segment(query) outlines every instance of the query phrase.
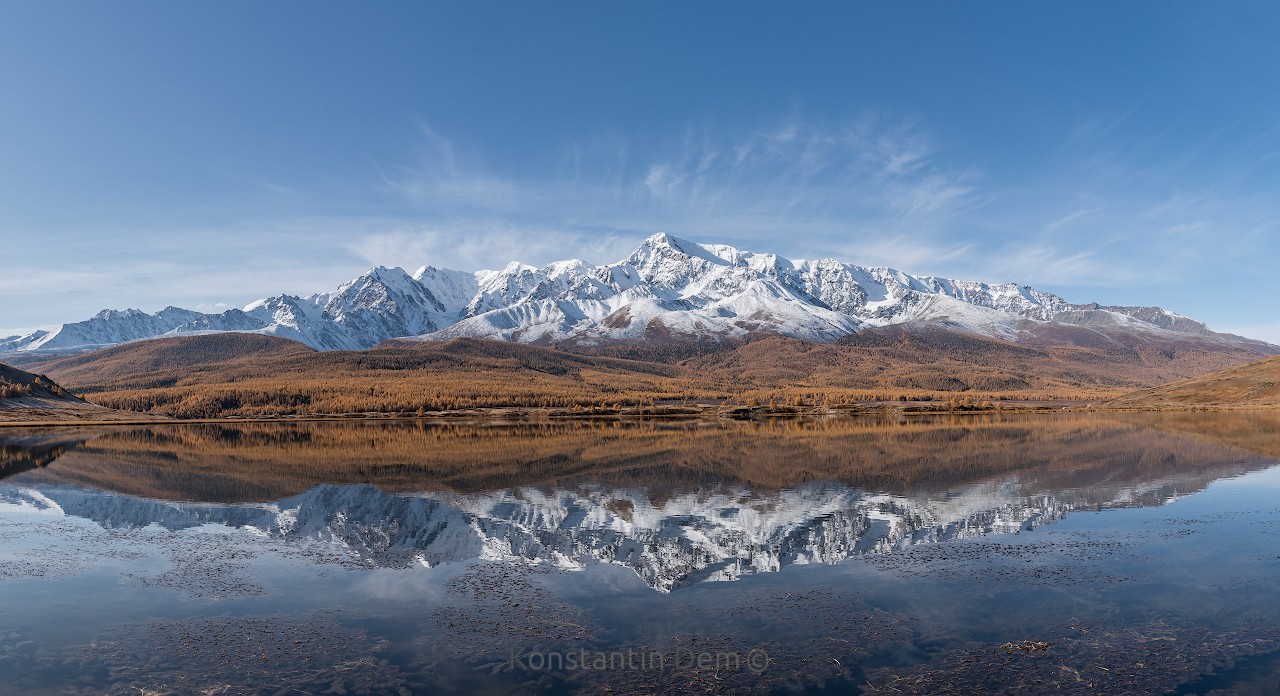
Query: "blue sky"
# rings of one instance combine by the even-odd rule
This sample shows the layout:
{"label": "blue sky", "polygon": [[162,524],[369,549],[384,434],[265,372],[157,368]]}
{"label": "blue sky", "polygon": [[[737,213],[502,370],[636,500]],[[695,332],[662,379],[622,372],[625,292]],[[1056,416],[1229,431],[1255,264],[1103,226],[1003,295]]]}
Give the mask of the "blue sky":
{"label": "blue sky", "polygon": [[654,231],[800,258],[829,257],[923,274],[1032,284],[1080,302],[1160,305],[1228,330],[1280,342],[1274,287],[1280,247],[1280,4],[1264,2],[543,3],[111,2],[0,2],[0,240],[10,262],[0,280],[0,336],[87,317],[103,308],[182,306],[212,311],[282,292],[301,294],[330,289],[375,264],[480,269],[516,259],[535,264],[570,257],[614,262]]}

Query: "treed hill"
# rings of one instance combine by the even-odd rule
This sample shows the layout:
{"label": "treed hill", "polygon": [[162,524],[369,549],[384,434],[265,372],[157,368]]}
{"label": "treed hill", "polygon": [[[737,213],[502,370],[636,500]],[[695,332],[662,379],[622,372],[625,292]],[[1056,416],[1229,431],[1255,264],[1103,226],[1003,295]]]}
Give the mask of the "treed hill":
{"label": "treed hill", "polygon": [[31,398],[75,399],[58,385],[48,378],[44,377],[0,363],[0,399]]}
{"label": "treed hill", "polygon": [[1127,408],[1271,408],[1280,407],[1280,357],[1272,357],[1263,360],[1206,374],[1201,376],[1131,393],[1102,403],[1104,407]]}
{"label": "treed hill", "polygon": [[83,401],[65,389],[47,376],[34,374],[5,364],[0,364],[0,423],[8,424],[53,421],[116,421],[126,418],[136,417],[136,414],[124,414]]}

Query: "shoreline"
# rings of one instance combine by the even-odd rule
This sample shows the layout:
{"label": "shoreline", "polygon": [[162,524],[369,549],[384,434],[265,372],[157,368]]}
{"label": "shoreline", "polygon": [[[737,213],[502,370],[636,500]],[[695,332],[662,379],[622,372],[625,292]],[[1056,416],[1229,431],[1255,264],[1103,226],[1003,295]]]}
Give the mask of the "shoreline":
{"label": "shoreline", "polygon": [[237,417],[190,419],[139,416],[112,419],[40,418],[29,420],[0,420],[0,428],[149,426],[216,424],[275,424],[325,422],[445,422],[476,421],[496,423],[575,421],[737,421],[741,422],[805,418],[911,416],[953,415],[958,416],[1072,413],[1245,412],[1269,412],[1280,410],[1278,406],[1235,406],[1195,405],[1156,407],[1101,407],[1077,403],[1062,405],[1058,402],[1033,402],[1004,408],[894,407],[868,407],[858,406],[810,409],[797,408],[735,407],[726,409],[720,406],[702,405],[594,413],[523,407],[501,407],[416,414],[375,412],[293,416]]}

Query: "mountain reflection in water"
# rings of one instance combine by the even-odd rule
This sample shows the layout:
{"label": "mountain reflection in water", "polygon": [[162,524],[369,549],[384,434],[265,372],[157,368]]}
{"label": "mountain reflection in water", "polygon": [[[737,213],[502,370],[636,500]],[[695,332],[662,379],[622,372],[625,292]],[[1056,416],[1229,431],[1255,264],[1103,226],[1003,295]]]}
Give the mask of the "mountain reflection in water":
{"label": "mountain reflection in water", "polygon": [[1060,519],[1075,510],[1157,505],[1201,490],[1212,481],[1267,467],[1280,416],[1264,414],[1119,414],[924,418],[896,421],[850,419],[755,423],[666,423],[462,424],[322,423],[161,426],[110,430],[13,431],[0,435],[0,464],[9,477],[0,483],[0,503],[88,519],[110,529],[156,526],[174,530],[213,524],[256,530],[261,543],[323,542],[339,549],[364,567],[433,566],[472,559],[525,560],[573,569],[603,562],[626,566],[653,589],[666,593],[697,582],[727,580],[797,564],[837,563],[852,556],[981,535],[1015,533]]}

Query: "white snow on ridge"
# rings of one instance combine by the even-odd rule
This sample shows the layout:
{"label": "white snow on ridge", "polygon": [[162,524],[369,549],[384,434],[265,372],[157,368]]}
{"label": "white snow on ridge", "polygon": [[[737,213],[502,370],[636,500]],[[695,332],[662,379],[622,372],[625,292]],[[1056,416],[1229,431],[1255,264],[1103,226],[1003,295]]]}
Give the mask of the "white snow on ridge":
{"label": "white snow on ridge", "polygon": [[463,336],[536,343],[570,340],[593,343],[627,340],[663,340],[677,334],[732,339],[758,334],[777,334],[817,341],[832,341],[866,328],[922,321],[993,338],[1018,341],[1033,324],[1054,323],[1198,337],[1232,343],[1239,339],[1212,333],[1202,324],[1156,307],[1108,307],[1073,304],[1054,294],[1009,283],[995,284],[911,275],[887,267],[862,267],[829,259],[794,261],[773,254],[744,251],[725,245],[701,244],[661,234],[649,237],[623,261],[598,266],[579,260],[558,261],[541,268],[515,262],[498,271],[463,272],[423,266],[411,275],[399,268],[376,267],[331,292],[302,297],[279,295],[216,315],[169,307],[151,316],[138,310],[105,310],[89,320],[0,341],[0,352],[100,347],[151,337],[234,331],[271,334],[297,340],[319,350],[364,349],[391,338],[445,339]]}

